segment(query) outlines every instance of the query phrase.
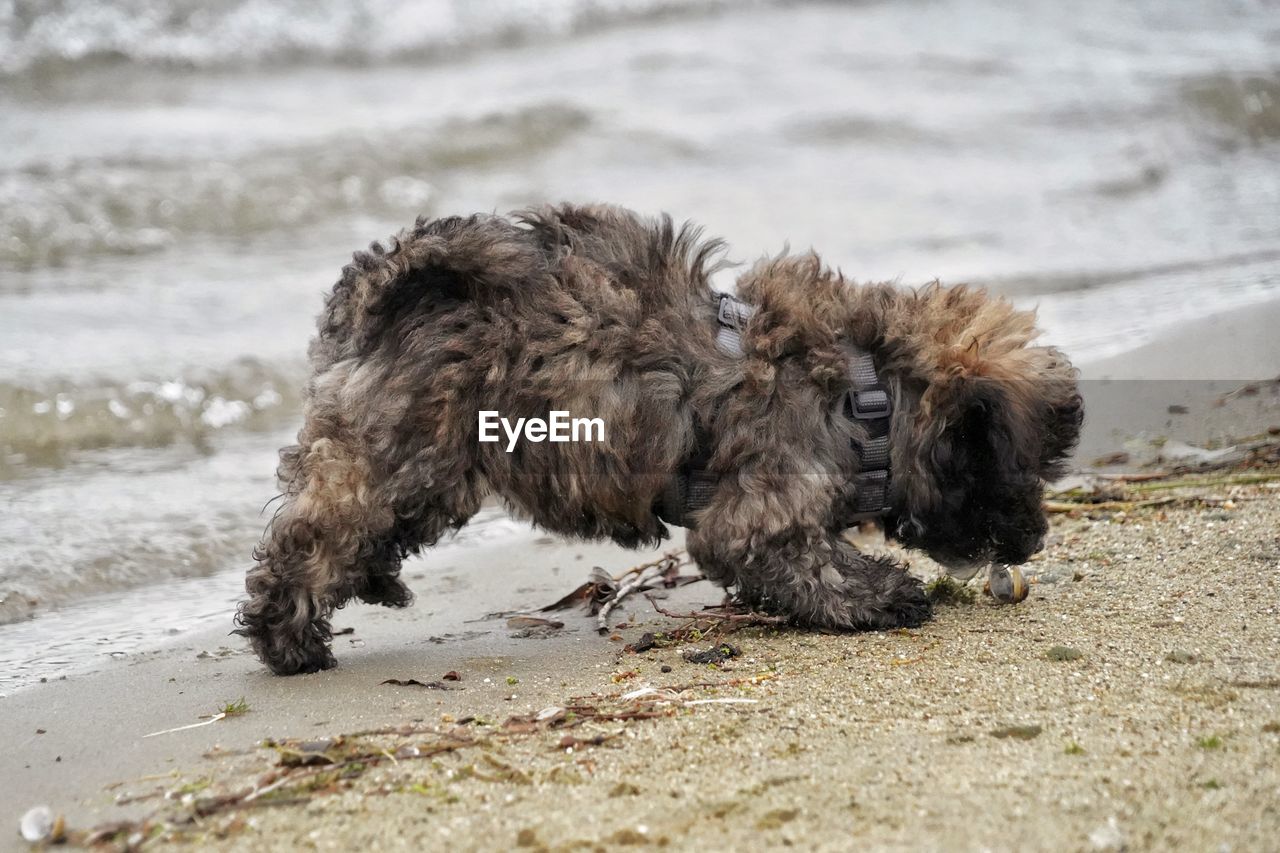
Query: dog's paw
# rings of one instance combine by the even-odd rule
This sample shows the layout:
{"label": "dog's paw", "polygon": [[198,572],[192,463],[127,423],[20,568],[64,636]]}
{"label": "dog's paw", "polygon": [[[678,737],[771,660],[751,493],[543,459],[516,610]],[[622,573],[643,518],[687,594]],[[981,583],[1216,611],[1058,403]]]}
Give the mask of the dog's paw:
{"label": "dog's paw", "polygon": [[328,646],[322,645],[299,646],[266,650],[259,650],[259,657],[274,674],[283,676],[313,673],[333,668],[338,664]]}
{"label": "dog's paw", "polygon": [[901,582],[895,585],[888,596],[879,603],[879,620],[883,623],[879,629],[892,628],[915,628],[932,619],[933,613],[932,604],[921,582],[903,570]]}
{"label": "dog's paw", "polygon": [[840,628],[858,631],[875,631],[918,627],[933,617],[932,605],[921,581],[889,562],[875,561],[845,572],[846,587],[842,607],[839,612]]}
{"label": "dog's paw", "polygon": [[313,628],[301,637],[270,632],[255,625],[246,625],[231,633],[248,638],[255,653],[273,674],[282,676],[311,673],[334,668],[337,663],[327,643],[327,625],[324,630]]}
{"label": "dog's paw", "polygon": [[398,608],[408,607],[414,601],[414,595],[398,577],[385,574],[374,574],[367,578],[362,589],[357,592],[357,597],[362,601],[369,604]]}

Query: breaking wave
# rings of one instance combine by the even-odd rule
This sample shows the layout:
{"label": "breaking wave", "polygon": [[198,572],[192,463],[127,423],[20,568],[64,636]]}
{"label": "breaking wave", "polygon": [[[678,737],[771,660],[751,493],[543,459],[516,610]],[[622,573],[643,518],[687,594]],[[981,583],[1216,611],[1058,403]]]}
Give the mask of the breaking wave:
{"label": "breaking wave", "polygon": [[1182,86],[1182,95],[1188,103],[1208,120],[1215,135],[1229,146],[1243,141],[1253,145],[1260,145],[1280,140],[1280,74],[1262,75],[1238,75],[1219,73],[1186,80]]}
{"label": "breaking wave", "polygon": [[434,194],[431,178],[439,172],[497,164],[556,146],[590,124],[589,113],[566,104],[544,103],[506,113],[449,121],[437,126],[350,135],[316,143],[257,152],[227,161],[87,160],[54,167],[41,166],[0,174],[0,263],[24,268],[65,263],[84,255],[139,254],[166,248],[184,236],[248,236],[266,229],[303,226],[346,212],[395,214],[410,221],[417,215],[430,213]]}
{"label": "breaking wave", "polygon": [[96,61],[119,60],[201,68],[246,66],[299,61],[365,63],[445,57],[480,48],[521,43],[535,38],[562,35],[666,13],[708,10],[735,5],[728,0],[497,0],[483,3],[472,0],[116,0],[110,4],[94,0],[0,0],[0,74],[83,66]]}
{"label": "breaking wave", "polygon": [[252,358],[243,358],[222,369],[194,371],[179,376],[123,382],[105,381],[76,383],[53,380],[33,386],[0,381],[0,475],[9,466],[61,464],[77,451],[126,447],[160,447],[183,441],[198,443],[222,429],[266,430],[278,427],[295,417],[300,406],[302,365],[294,372],[285,372]]}

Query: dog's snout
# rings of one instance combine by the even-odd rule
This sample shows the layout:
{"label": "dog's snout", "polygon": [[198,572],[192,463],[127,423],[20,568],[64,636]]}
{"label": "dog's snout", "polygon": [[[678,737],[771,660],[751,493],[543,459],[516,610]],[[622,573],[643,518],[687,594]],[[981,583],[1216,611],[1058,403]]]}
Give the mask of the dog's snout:
{"label": "dog's snout", "polygon": [[1030,557],[1044,549],[1045,545],[1045,534],[1032,534],[1014,538],[1008,541],[996,541],[994,551],[994,557],[997,562],[1013,565],[1018,565],[1027,561]]}

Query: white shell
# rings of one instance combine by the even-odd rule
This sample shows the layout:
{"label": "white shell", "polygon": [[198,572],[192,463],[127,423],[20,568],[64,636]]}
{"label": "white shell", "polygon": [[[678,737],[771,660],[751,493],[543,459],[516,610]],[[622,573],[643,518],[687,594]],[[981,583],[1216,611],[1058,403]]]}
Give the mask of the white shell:
{"label": "white shell", "polygon": [[46,806],[37,806],[28,810],[22,817],[20,823],[20,831],[23,838],[30,843],[37,843],[46,839],[52,834],[54,822],[54,816],[50,808]]}

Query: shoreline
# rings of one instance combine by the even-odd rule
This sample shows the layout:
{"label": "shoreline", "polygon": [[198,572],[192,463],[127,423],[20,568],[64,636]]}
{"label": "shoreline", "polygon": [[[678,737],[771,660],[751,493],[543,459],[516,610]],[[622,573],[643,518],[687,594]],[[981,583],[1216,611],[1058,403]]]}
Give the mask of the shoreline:
{"label": "shoreline", "polygon": [[1185,323],[1163,330],[1154,340],[1119,355],[1080,362],[1084,380],[1157,380],[1239,382],[1274,379],[1280,375],[1280,298],[1207,316],[1201,321]]}

